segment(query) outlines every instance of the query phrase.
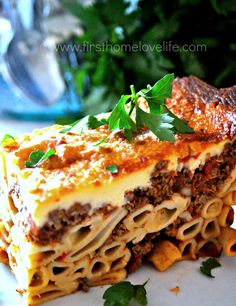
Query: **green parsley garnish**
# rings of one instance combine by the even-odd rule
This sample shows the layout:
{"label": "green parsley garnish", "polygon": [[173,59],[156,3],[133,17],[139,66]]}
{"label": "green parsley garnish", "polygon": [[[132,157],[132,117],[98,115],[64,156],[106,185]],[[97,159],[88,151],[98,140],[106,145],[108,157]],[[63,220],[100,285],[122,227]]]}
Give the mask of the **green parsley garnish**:
{"label": "green parsley garnish", "polygon": [[94,145],[94,146],[98,146],[103,143],[107,141],[108,139],[109,138],[104,138],[106,139],[103,139]]}
{"label": "green parsley garnish", "polygon": [[29,158],[29,160],[25,162],[25,166],[28,168],[32,168],[36,167],[51,156],[55,154],[55,151],[53,149],[49,148],[45,153],[43,151],[39,150],[34,151],[30,153]]}
{"label": "green parsley garnish", "polygon": [[[74,128],[79,124],[83,131],[89,128],[95,129],[103,125],[108,124],[109,130],[118,132],[119,131],[123,131],[127,140],[132,142],[133,134],[137,132],[139,127],[146,127],[156,135],[160,140],[173,142],[175,138],[174,134],[179,133],[183,134],[188,133],[194,133],[193,129],[187,125],[187,122],[178,118],[170,111],[168,109],[165,104],[165,99],[172,96],[172,83],[174,78],[174,74],[168,74],[153,85],[152,87],[148,85],[148,89],[141,90],[136,93],[134,85],[130,85],[131,91],[131,95],[122,95],[120,99],[108,118],[99,120],[94,116],[87,116],[82,120],[74,122],[68,127],[62,130],[61,133],[65,133],[72,130]],[[149,106],[150,112],[146,112],[138,106],[138,99],[141,97],[145,98]],[[136,110],[135,121],[131,116],[134,110]],[[128,112],[125,105],[129,103],[130,106]],[[105,141],[107,140],[103,140],[97,144],[97,145]]]}
{"label": "green parsley garnish", "polygon": [[124,281],[119,283],[112,286],[106,290],[103,296],[104,301],[104,306],[129,306],[131,302],[131,301],[136,302],[136,304],[143,306],[147,305],[147,293],[145,288],[146,282],[142,285],[133,285],[129,282],[128,281]]}
{"label": "green parsley garnish", "polygon": [[143,90],[139,92],[141,96],[143,96],[148,102],[150,109],[152,113],[156,111],[158,112],[159,110],[159,105],[160,105],[164,104],[165,100],[167,97],[171,97],[172,93],[172,83],[174,78],[174,74],[168,74],[154,84],[154,86],[147,86],[150,88]]}
{"label": "green parsley garnish", "polygon": [[9,141],[13,140],[14,142],[15,138],[14,137],[8,134],[5,134],[0,143],[0,145],[5,144],[3,143]]}
{"label": "green parsley garnish", "polygon": [[161,140],[166,140],[171,142],[175,140],[174,134],[172,130],[173,126],[171,123],[173,122],[173,118],[171,117],[166,113],[158,115],[152,113],[148,113],[144,111],[140,108],[138,107],[136,111],[136,125],[140,127],[144,125],[151,131]]}
{"label": "green parsley garnish", "polygon": [[221,267],[221,264],[214,258],[209,258],[205,261],[203,261],[201,266],[200,267],[200,271],[204,274],[209,277],[213,278],[216,277],[211,274],[212,269],[219,267]]}
{"label": "green parsley garnish", "polygon": [[78,120],[72,123],[67,127],[61,130],[60,133],[66,133],[72,130],[81,120],[81,119]]}
{"label": "green parsley garnish", "polygon": [[86,117],[88,117],[86,121],[85,119],[84,125],[88,127],[89,128],[95,129],[103,125],[107,124],[107,120],[103,118],[104,119],[99,120],[94,116],[90,116],[92,115],[88,116]]}
{"label": "green parsley garnish", "polygon": [[115,164],[111,164],[107,166],[106,169],[107,170],[111,173],[113,174],[117,174],[118,172],[118,168]]}
{"label": "green parsley garnish", "polygon": [[107,120],[105,119],[98,120],[95,116],[88,115],[82,119],[76,121],[71,124],[70,125],[70,126],[60,131],[60,133],[65,133],[71,131],[72,131],[78,127],[78,126],[81,127],[81,132],[82,132],[88,129],[88,128],[95,129],[103,125],[107,124]]}

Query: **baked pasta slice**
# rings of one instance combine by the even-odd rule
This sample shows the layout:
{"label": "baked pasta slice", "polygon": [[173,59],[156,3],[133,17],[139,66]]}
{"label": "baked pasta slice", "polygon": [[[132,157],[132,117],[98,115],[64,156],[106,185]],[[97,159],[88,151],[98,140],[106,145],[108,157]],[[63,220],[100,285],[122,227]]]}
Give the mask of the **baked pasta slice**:
{"label": "baked pasta slice", "polygon": [[[217,89],[208,85],[193,76],[174,80],[172,98],[166,100],[166,105],[178,117],[188,121],[195,133],[188,135],[177,135],[175,142],[159,141],[147,128],[141,128],[134,136],[133,142],[127,141],[122,132],[111,133],[106,125],[84,131],[74,129],[62,134],[63,127],[57,125],[27,134],[7,142],[1,152],[0,195],[0,260],[10,266],[18,281],[19,289],[24,298],[26,305],[36,305],[58,297],[72,293],[79,289],[87,290],[89,286],[93,286],[116,283],[126,278],[127,274],[136,270],[146,257],[158,270],[163,271],[179,260],[195,259],[201,256],[219,256],[222,250],[229,256],[236,255],[236,231],[230,228],[234,215],[232,207],[236,202],[236,88]],[[55,153],[35,167],[28,168],[26,162],[34,158],[32,152],[51,152]],[[145,108],[145,101],[140,101],[140,105]],[[107,141],[96,145],[102,139]],[[116,171],[111,171],[112,164]]]}

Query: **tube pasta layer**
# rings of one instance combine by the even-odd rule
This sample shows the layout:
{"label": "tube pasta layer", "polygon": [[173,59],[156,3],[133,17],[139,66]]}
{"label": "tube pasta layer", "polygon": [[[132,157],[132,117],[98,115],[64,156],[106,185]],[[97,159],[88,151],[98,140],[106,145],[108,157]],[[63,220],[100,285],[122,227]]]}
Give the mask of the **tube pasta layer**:
{"label": "tube pasta layer", "polygon": [[[173,97],[166,100],[167,107],[177,116],[189,122],[195,133],[190,135],[177,135],[175,143],[161,142],[149,131],[144,128],[137,133],[132,142],[128,142],[121,132],[111,135],[107,125],[81,133],[80,127],[65,134],[60,132],[64,127],[57,125],[20,136],[6,144],[0,153],[0,261],[10,266],[18,281],[19,286],[18,290],[23,296],[26,305],[36,305],[74,292],[81,289],[87,291],[89,287],[116,283],[125,279],[128,273],[134,272],[146,258],[160,271],[164,271],[180,260],[194,260],[201,256],[220,256],[222,250],[229,256],[236,256],[236,231],[229,226],[233,223],[234,213],[232,206],[236,203],[236,88],[216,89],[193,77],[176,79],[173,84]],[[26,168],[25,163],[32,151],[39,150],[45,151],[51,148],[57,153],[34,168]],[[115,164],[119,170],[117,174],[110,173],[106,168],[111,164]],[[98,146],[94,145],[109,136],[108,141]],[[139,107],[146,108],[146,102],[141,99]]]}

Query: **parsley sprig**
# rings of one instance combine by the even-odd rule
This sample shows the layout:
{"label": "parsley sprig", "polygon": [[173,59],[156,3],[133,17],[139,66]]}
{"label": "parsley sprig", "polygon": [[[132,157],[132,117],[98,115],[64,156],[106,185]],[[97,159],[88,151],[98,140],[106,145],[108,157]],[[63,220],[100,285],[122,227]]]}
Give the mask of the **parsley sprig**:
{"label": "parsley sprig", "polygon": [[112,286],[106,290],[103,296],[104,301],[104,306],[129,306],[132,301],[135,301],[137,305],[146,306],[147,304],[147,293],[145,287],[147,283],[147,282],[141,285],[133,285],[128,281],[123,281]]}
{"label": "parsley sprig", "polygon": [[55,154],[55,151],[53,149],[49,148],[45,153],[41,150],[37,150],[30,153],[29,158],[30,159],[25,162],[25,166],[28,168],[34,168],[36,167],[44,161]]}
{"label": "parsley sprig", "polygon": [[107,169],[110,173],[114,174],[117,174],[119,171],[117,165],[113,164],[109,164],[111,165],[106,166],[106,171]]}
{"label": "parsley sprig", "polygon": [[[194,132],[192,128],[188,126],[187,122],[176,117],[165,105],[165,99],[172,96],[172,83],[174,78],[174,74],[168,74],[153,85],[147,88],[136,92],[134,85],[130,85],[131,94],[127,95],[122,95],[117,104],[110,114],[107,120],[104,118],[100,120],[93,116],[87,116],[81,120],[72,123],[70,127],[63,129],[61,133],[67,132],[77,128],[78,126],[82,128],[82,132],[87,128],[95,129],[103,125],[108,124],[109,130],[118,132],[119,131],[123,131],[127,140],[132,141],[134,135],[140,127],[146,127],[162,141],[169,141],[171,142],[175,140],[175,134],[178,133],[184,134]],[[148,104],[150,112],[147,112],[140,108],[138,104],[138,99],[141,97],[145,98]],[[135,109],[136,111],[135,119],[131,116],[133,113]],[[128,111],[126,106],[129,102],[130,107]],[[104,139],[99,144],[105,141]]]}
{"label": "parsley sprig", "polygon": [[200,267],[200,271],[204,274],[209,277],[213,278],[216,276],[213,276],[211,272],[213,268],[221,267],[221,264],[214,258],[209,258],[205,261],[203,261],[201,266]]}
{"label": "parsley sprig", "polygon": [[98,120],[95,116],[89,115],[83,118],[76,121],[72,123],[67,127],[60,131],[60,133],[66,133],[77,129],[78,125],[81,129],[81,133],[89,128],[95,129],[103,125],[107,124],[107,120],[105,119]]}

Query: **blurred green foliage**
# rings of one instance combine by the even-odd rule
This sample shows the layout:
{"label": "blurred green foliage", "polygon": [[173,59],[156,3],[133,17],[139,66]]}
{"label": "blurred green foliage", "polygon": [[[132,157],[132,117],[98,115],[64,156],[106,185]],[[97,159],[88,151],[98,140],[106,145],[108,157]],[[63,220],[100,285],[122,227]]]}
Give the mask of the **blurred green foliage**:
{"label": "blurred green foliage", "polygon": [[[79,69],[72,69],[73,79],[79,92],[83,93],[86,107],[85,112],[92,114],[109,110],[121,94],[129,92],[129,85],[134,83],[137,89],[145,87],[147,83],[153,84],[159,78],[169,72],[174,72],[178,76],[193,74],[216,86],[229,86],[236,83],[236,38],[235,34],[236,26],[236,0],[221,1],[217,0],[178,0],[172,1],[158,0],[97,0],[93,6],[83,6],[79,0],[62,1],[67,9],[79,18],[84,28],[84,34],[73,41],[80,46],[94,44],[99,46],[103,44],[118,45],[127,44],[131,45],[138,44],[147,44],[151,46],[171,42],[180,46],[181,51],[175,52],[171,51],[165,52],[158,50],[153,50],[134,52],[126,52],[122,50],[108,48],[99,52],[94,48],[82,54],[82,61]],[[184,52],[181,48],[185,44],[201,44],[206,46],[206,51],[190,52]],[[85,90],[85,78],[89,75],[90,80],[89,91]]]}

